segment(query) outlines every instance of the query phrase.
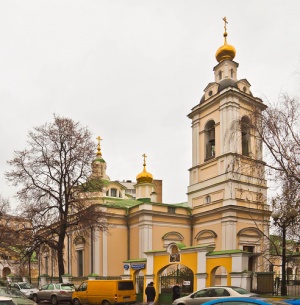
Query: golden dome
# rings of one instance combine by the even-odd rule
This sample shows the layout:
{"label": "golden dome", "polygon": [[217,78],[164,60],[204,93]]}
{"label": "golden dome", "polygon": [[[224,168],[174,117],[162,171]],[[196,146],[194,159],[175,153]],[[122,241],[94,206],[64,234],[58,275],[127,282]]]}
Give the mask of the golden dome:
{"label": "golden dome", "polygon": [[235,48],[231,45],[227,44],[227,33],[226,24],[228,23],[226,19],[226,17],[223,18],[223,19],[225,23],[225,27],[224,25],[225,31],[223,35],[224,37],[224,45],[220,47],[217,51],[215,56],[217,60],[219,63],[225,60],[233,60],[236,54],[236,52]]}
{"label": "golden dome", "polygon": [[147,172],[146,167],[146,157],[148,157],[144,154],[143,153],[144,160],[143,167],[143,171],[136,176],[137,183],[152,183],[153,181],[153,175],[151,173]]}

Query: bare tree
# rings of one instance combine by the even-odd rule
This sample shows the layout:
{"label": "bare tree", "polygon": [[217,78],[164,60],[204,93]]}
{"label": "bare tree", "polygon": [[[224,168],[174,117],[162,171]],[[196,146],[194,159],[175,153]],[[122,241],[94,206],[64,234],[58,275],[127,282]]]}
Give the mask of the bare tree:
{"label": "bare tree", "polygon": [[10,204],[8,199],[3,197],[4,196],[0,195],[0,247],[2,251],[3,252],[1,253],[6,252],[10,249],[10,238],[11,238],[9,222],[10,222],[11,215],[8,214],[10,210]]}
{"label": "bare tree", "polygon": [[58,269],[60,278],[64,273],[64,243],[68,230],[88,232],[93,225],[102,229],[106,228],[101,210],[95,205],[89,204],[85,197],[79,194],[90,189],[91,185],[101,190],[102,186],[102,180],[88,179],[95,150],[90,131],[78,123],[68,118],[54,116],[54,121],[35,128],[28,135],[28,148],[22,151],[15,151],[13,159],[8,162],[13,169],[5,174],[7,179],[15,186],[19,187],[17,196],[21,203],[20,209],[24,215],[32,220],[32,226],[23,230],[27,230],[27,243],[30,247],[29,252],[34,250],[43,244],[47,244],[57,255]]}
{"label": "bare tree", "polygon": [[[254,111],[254,123],[252,127],[255,129],[266,149],[266,165],[270,171],[269,177],[274,180],[276,187],[276,194],[272,201],[272,209],[283,214],[291,210],[295,210],[299,215],[300,201],[300,124],[300,101],[294,98],[291,98],[287,95],[282,95],[277,104],[270,104],[266,110],[261,115]],[[289,227],[287,233],[289,238],[293,238],[292,234],[294,231],[294,238],[299,239],[299,222],[295,221]],[[261,122],[263,128],[257,128],[256,122]]]}
{"label": "bare tree", "polygon": [[271,105],[265,110],[261,116],[262,128],[257,130],[258,133],[267,150],[269,162],[267,164],[268,167],[274,170],[277,176],[285,176],[289,179],[293,179],[296,183],[300,184],[300,105],[299,101],[284,94],[277,105]]}

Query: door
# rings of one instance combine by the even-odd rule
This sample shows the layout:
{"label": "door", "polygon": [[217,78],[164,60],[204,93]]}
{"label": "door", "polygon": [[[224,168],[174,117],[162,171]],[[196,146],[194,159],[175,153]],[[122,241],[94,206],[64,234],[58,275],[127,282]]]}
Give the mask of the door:
{"label": "door", "polygon": [[77,297],[79,299],[80,303],[84,305],[84,304],[88,304],[88,293],[87,288],[88,284],[87,282],[83,282],[79,287],[75,293],[76,297],[72,299],[75,299]]}
{"label": "door", "polygon": [[54,289],[54,284],[47,284],[43,286],[42,286],[39,292],[38,293],[38,298],[42,300],[50,300],[51,298],[52,293]]}

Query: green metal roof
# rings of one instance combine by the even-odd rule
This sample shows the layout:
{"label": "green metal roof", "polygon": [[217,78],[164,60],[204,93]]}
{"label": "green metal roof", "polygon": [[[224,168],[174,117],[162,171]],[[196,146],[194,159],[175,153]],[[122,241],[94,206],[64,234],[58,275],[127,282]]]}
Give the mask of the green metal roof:
{"label": "green metal roof", "polygon": [[245,251],[237,249],[238,250],[229,250],[217,251],[211,252],[207,254],[208,256],[219,255],[229,254],[242,253],[247,253],[249,252]]}

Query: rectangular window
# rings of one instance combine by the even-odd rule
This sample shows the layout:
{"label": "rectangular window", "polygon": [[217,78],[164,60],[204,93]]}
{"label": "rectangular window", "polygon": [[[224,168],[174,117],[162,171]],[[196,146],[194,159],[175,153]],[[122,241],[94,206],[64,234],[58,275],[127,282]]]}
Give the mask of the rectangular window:
{"label": "rectangular window", "polygon": [[126,282],[118,282],[118,290],[132,290],[134,289],[133,282],[134,281],[128,281]]}
{"label": "rectangular window", "polygon": [[168,213],[171,214],[175,214],[175,210],[176,212],[175,207],[168,207]]}
{"label": "rectangular window", "polygon": [[83,276],[83,250],[79,250],[75,251],[77,252],[77,272],[78,276]]}

